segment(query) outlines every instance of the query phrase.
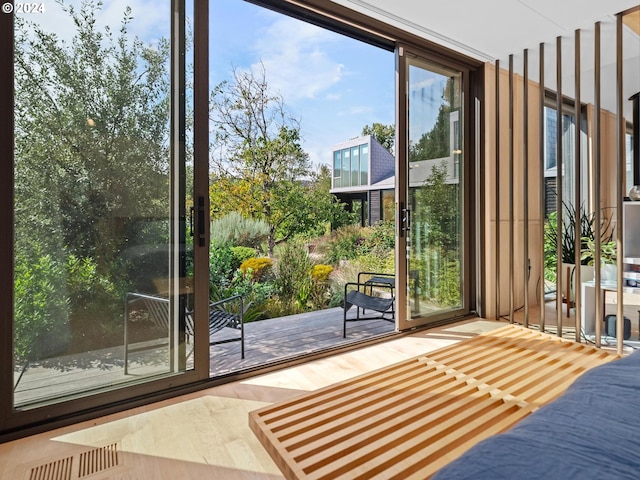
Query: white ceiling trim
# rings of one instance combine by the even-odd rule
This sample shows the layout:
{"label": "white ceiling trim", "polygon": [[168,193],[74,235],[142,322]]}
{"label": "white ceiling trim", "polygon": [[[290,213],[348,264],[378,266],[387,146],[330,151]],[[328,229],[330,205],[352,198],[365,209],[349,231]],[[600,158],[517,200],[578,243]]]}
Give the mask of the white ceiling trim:
{"label": "white ceiling trim", "polygon": [[357,5],[361,13],[369,14],[374,13],[376,18],[380,20],[386,19],[388,23],[406,30],[407,28],[413,33],[420,33],[422,37],[431,40],[440,45],[448,47],[454,50],[484,61],[494,61],[494,57],[457,40],[444,35],[438,32],[418,24],[384,9],[380,8],[362,0],[347,0],[347,2],[334,2],[337,3],[347,3]]}
{"label": "white ceiling trim", "polygon": [[511,54],[538,47],[540,43],[555,43],[556,37],[572,37],[576,29],[592,29],[596,21],[615,25],[615,14],[639,5],[637,0],[543,0],[454,0],[444,3],[438,3],[414,0],[332,0],[337,3],[451,49],[482,61],[493,61],[497,59],[505,59]]}

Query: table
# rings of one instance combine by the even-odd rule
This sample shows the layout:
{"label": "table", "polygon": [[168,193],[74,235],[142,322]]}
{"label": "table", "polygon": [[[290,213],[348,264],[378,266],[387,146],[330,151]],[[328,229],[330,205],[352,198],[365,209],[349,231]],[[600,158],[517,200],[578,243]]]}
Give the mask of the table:
{"label": "table", "polygon": [[[581,326],[582,330],[585,335],[595,335],[595,281],[582,282],[582,298],[581,321]],[[617,287],[616,283],[605,283],[601,285],[603,300],[603,305],[612,304],[617,304]],[[623,305],[640,305],[640,289],[634,289],[638,292],[624,288],[623,291]],[[603,327],[602,332],[605,332]]]}

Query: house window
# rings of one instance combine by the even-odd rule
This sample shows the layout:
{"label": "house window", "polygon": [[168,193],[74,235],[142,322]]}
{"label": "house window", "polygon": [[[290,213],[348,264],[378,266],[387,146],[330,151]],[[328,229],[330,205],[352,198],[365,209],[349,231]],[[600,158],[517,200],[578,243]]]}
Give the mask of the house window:
{"label": "house window", "polygon": [[334,159],[333,162],[333,188],[368,185],[369,183],[369,147],[366,143],[361,145],[342,149],[333,152]]}
{"label": "house window", "polygon": [[383,190],[382,193],[382,220],[389,221],[387,220],[393,221],[395,218],[395,194],[394,190]]}
{"label": "house window", "polygon": [[351,186],[351,166],[350,149],[343,149],[342,152],[342,187]]}
{"label": "house window", "polygon": [[333,180],[333,184],[334,188],[338,188],[342,186],[341,181],[341,151],[334,151],[334,159]]}
{"label": "house window", "polygon": [[357,146],[351,148],[351,185],[356,186],[360,185],[360,178],[359,172],[360,168],[359,147]]}
{"label": "house window", "polygon": [[369,185],[368,172],[368,166],[369,158],[368,145],[360,145],[360,178],[361,176],[360,183],[362,185]]}
{"label": "house window", "polygon": [[545,153],[545,169],[551,169],[556,168],[557,163],[556,159],[557,131],[557,117],[556,110],[549,107],[544,107],[545,125],[544,137]]}
{"label": "house window", "polygon": [[[562,171],[562,196],[565,202],[569,204],[573,204],[575,196],[575,145],[576,127],[575,114],[570,110],[573,110],[573,105],[566,105],[567,113],[563,113],[562,119],[562,126],[559,130],[557,123],[557,111],[554,107],[545,106],[544,111],[545,123],[544,139],[545,175],[545,179],[554,178],[553,186],[556,186],[555,180],[557,173],[557,147],[558,135],[562,135],[562,153],[561,157]],[[581,185],[584,185],[586,181],[586,173],[583,168]],[[583,128],[586,128],[586,121],[583,117]],[[586,149],[582,148],[582,155],[586,155]]]}

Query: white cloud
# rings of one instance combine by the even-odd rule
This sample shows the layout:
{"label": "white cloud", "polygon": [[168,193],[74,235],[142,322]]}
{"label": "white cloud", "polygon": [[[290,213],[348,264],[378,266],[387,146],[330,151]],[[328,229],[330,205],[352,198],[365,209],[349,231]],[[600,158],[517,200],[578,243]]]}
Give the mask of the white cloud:
{"label": "white cloud", "polygon": [[346,110],[341,111],[337,114],[340,116],[352,116],[369,115],[373,115],[375,111],[373,107],[369,105],[363,105],[359,106],[353,106]]}
{"label": "white cloud", "polygon": [[[146,43],[155,41],[160,37],[169,37],[170,31],[170,22],[171,14],[169,4],[159,8],[157,3],[152,0],[104,0],[102,9],[96,12],[96,25],[99,32],[103,33],[105,26],[109,26],[114,36],[117,37],[121,26],[124,12],[127,5],[131,6],[133,18],[129,24],[127,29],[129,37],[138,36]],[[68,13],[64,11],[62,6],[55,2],[46,2],[46,12],[21,16],[27,20],[35,23],[41,27],[45,32],[54,33],[68,44],[75,35],[77,30]],[[81,2],[77,0],[65,1],[65,7],[72,6],[78,12],[81,7]]]}
{"label": "white cloud", "polygon": [[[261,33],[258,43],[254,46],[255,52],[265,66],[269,84],[277,91],[284,95],[288,102],[298,99],[316,98],[340,81],[344,73],[344,65],[331,59],[324,48],[336,41],[336,36],[332,33],[315,26],[286,17],[280,17],[272,23]],[[258,67],[256,63],[252,68]]]}

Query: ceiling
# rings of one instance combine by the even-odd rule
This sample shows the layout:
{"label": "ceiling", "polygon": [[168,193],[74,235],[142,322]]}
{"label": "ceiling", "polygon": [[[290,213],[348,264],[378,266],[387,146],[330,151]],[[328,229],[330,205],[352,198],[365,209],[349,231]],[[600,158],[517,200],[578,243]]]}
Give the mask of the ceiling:
{"label": "ceiling", "polygon": [[338,3],[480,60],[487,61],[506,58],[510,54],[529,48],[535,48],[542,42],[554,42],[557,36],[572,36],[577,28],[592,28],[596,21],[615,22],[615,14],[639,5],[637,0],[462,0],[431,2],[415,0],[332,0]]}
{"label": "ceiling", "polygon": [[[594,68],[595,22],[601,23],[601,107],[616,112],[616,14],[637,7],[633,13],[625,15],[623,33],[623,96],[625,100],[637,91],[640,84],[640,4],[635,0],[459,0],[433,2],[415,0],[333,0],[334,2],[481,61],[493,62],[499,58],[502,68],[507,68],[509,56],[513,54],[514,72],[522,73],[524,61],[523,49],[528,49],[528,78],[539,78],[539,44],[545,43],[545,87],[556,90],[556,38],[562,38],[562,91],[565,96],[574,97],[574,41],[576,29],[580,29],[581,47],[581,98],[584,103],[594,103]],[[623,113],[627,119],[631,117],[631,102],[624,101]]]}

